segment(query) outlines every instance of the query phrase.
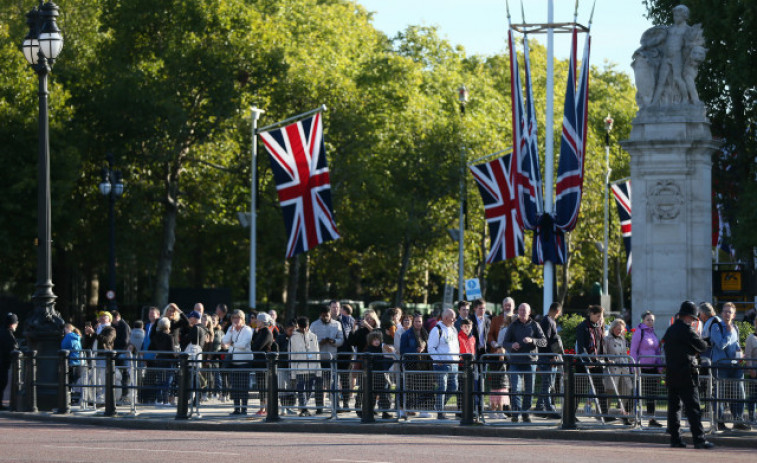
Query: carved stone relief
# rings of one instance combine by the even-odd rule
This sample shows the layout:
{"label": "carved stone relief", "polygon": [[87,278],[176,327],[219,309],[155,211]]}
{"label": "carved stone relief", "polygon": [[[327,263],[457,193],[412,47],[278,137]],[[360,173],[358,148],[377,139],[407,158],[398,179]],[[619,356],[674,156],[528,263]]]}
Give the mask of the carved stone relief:
{"label": "carved stone relief", "polygon": [[681,187],[677,182],[670,180],[660,180],[653,184],[648,190],[647,198],[648,206],[647,210],[649,218],[654,222],[670,221],[676,219],[680,215],[684,202],[684,197]]}

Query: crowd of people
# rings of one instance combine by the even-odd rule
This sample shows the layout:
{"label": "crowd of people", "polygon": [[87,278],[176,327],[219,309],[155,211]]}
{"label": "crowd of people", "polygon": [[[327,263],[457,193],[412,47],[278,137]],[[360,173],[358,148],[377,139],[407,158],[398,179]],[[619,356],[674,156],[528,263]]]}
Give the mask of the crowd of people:
{"label": "crowd of people", "polygon": [[[280,402],[285,412],[309,416],[308,399],[315,398],[315,414],[323,414],[325,389],[329,389],[332,359],[337,362],[337,413],[353,410],[362,411],[362,392],[354,393],[364,358],[353,353],[373,353],[374,370],[387,373],[373,375],[373,387],[382,418],[393,418],[389,391],[396,385],[406,395],[396,403],[400,418],[411,414],[429,418],[430,414],[413,410],[435,410],[437,419],[446,419],[446,405],[455,397],[459,414],[462,388],[458,380],[462,354],[471,354],[488,374],[475,377],[475,406],[481,411],[485,398],[489,399],[488,410],[496,418],[530,422],[532,416],[560,418],[553,399],[560,355],[565,351],[557,322],[563,311],[560,303],[552,303],[547,315],[534,317],[527,302],[518,305],[509,297],[502,301],[502,314],[491,316],[484,300],[461,301],[454,307],[428,315],[403,313],[399,308],[386,309],[382,315],[368,308],[356,320],[350,306],[334,300],[312,322],[304,316],[280,324],[275,311],[246,314],[219,304],[211,314],[199,302],[186,314],[173,302],[161,310],[150,306],[145,323],[139,319],[130,326],[117,311],[98,313],[96,323],[85,323],[83,331],[67,323],[61,347],[70,351],[70,385],[78,384],[89,360],[103,367],[103,358],[84,359],[83,351],[117,351],[119,404],[129,404],[134,398],[134,359],[149,367],[141,371],[139,401],[163,405],[175,404],[177,353],[187,352],[194,366],[203,365],[202,374],[193,374],[195,401],[214,399],[233,402],[232,415],[247,415],[250,388],[266,389],[266,352],[279,352],[285,374],[279,374]],[[606,422],[618,419],[633,424],[633,368],[639,368],[649,427],[658,427],[654,397],[667,394],[659,378],[666,372],[663,356],[663,344],[655,333],[655,314],[647,310],[633,330],[629,346],[626,335],[629,322],[620,317],[606,324],[603,307],[590,305],[584,321],[576,327],[574,351],[582,357],[575,370],[587,377],[597,397],[597,412]],[[706,343],[698,357],[711,364],[713,377],[739,380],[746,371],[751,379],[757,378],[757,337],[752,334],[741,347],[738,328],[733,322],[736,307],[726,302],[717,316],[711,304],[701,303],[689,328]],[[735,429],[746,430],[755,419],[757,395],[754,382],[736,381],[728,396],[739,399],[729,404]],[[6,371],[10,353],[16,346],[13,334],[19,319],[10,313],[1,337],[3,348],[0,364]],[[726,430],[724,402],[719,402],[716,412],[719,430]],[[261,392],[257,416],[267,415],[266,396]],[[610,415],[609,406],[615,396],[621,416]],[[403,368],[412,374],[399,375],[399,355],[403,355]],[[743,358],[749,359],[745,369],[732,367]],[[748,406],[748,419],[742,419],[745,402]],[[633,357],[633,367],[621,358]]]}

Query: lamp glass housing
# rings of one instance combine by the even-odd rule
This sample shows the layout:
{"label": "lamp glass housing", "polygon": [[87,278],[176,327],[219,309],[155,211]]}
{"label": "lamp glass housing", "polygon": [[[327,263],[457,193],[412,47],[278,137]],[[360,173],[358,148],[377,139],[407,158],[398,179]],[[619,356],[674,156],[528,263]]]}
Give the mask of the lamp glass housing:
{"label": "lamp glass housing", "polygon": [[22,49],[24,56],[28,63],[34,65],[38,63],[39,41],[35,38],[30,37],[26,37],[22,45]]}
{"label": "lamp glass housing", "polygon": [[110,194],[112,188],[111,183],[107,181],[104,181],[99,184],[99,189],[102,194],[106,196]]}
{"label": "lamp glass housing", "polygon": [[57,58],[63,47],[63,38],[60,32],[46,32],[39,35],[39,46],[41,49],[43,54],[47,59],[54,60]]}

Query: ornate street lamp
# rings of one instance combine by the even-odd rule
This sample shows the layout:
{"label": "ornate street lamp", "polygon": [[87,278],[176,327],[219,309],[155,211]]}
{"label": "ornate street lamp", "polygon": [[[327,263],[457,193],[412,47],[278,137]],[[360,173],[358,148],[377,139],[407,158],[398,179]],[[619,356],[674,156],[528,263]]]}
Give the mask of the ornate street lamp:
{"label": "ornate street lamp", "polygon": [[116,269],[115,246],[115,218],[114,209],[116,199],[122,195],[124,191],[124,185],[122,181],[122,174],[120,170],[113,170],[113,164],[114,158],[112,153],[108,153],[106,157],[109,166],[102,168],[102,180],[98,187],[100,192],[109,199],[109,254],[108,289],[106,295],[108,302],[108,306],[111,311],[117,309],[116,298]]}
{"label": "ornate street lamp", "polygon": [[[32,297],[34,309],[32,316],[27,320],[24,334],[32,350],[37,350],[40,357],[37,368],[38,374],[37,381],[44,384],[57,381],[56,357],[63,334],[63,320],[55,309],[55,296],[52,290],[51,235],[50,157],[49,148],[48,93],[47,80],[54,62],[62,49],[63,38],[56,22],[59,12],[59,7],[50,1],[43,4],[41,0],[38,7],[34,7],[26,14],[29,31],[22,44],[22,51],[30,66],[38,75],[39,116],[38,125],[39,142],[38,149],[38,202],[37,279],[35,292]],[[56,394],[56,387],[39,387],[38,392],[38,402],[41,409],[52,409],[55,404]]]}
{"label": "ornate street lamp", "polygon": [[[465,285],[464,276],[464,233],[465,201],[465,179],[466,169],[465,148],[461,146],[460,155],[460,202],[459,209],[458,260],[458,300],[465,300],[465,296],[464,289]],[[458,100],[461,117],[465,115],[465,109],[469,99],[469,93],[465,85],[463,83],[458,89]]]}

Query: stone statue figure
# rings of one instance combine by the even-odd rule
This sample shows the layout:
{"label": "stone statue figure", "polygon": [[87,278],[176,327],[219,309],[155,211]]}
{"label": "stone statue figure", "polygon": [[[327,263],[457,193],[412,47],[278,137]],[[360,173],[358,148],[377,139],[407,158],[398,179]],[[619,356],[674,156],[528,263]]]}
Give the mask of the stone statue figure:
{"label": "stone statue figure", "polygon": [[695,86],[695,80],[699,66],[704,59],[706,52],[701,24],[690,26],[686,23],[689,17],[689,9],[683,5],[678,5],[673,10],[674,24],[670,26],[654,26],[643,33],[640,41],[642,46],[634,52],[632,66],[634,70],[637,92],[636,99],[640,109],[653,105],[662,105],[686,103],[700,103]]}

